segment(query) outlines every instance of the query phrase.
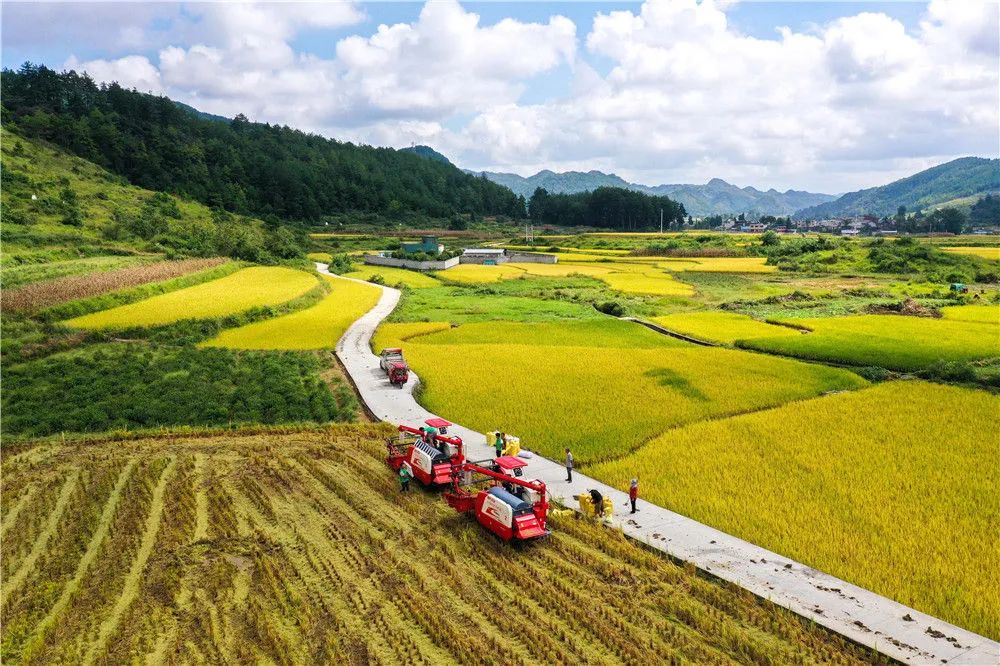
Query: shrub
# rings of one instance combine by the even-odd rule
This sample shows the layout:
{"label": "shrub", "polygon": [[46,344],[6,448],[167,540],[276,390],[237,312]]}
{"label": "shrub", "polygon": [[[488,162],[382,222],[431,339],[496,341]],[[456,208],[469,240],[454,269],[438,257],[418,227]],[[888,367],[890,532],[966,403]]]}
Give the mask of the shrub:
{"label": "shrub", "polygon": [[618,301],[607,301],[599,303],[595,303],[595,308],[599,311],[605,314],[616,317],[622,317],[625,313],[625,309]]}

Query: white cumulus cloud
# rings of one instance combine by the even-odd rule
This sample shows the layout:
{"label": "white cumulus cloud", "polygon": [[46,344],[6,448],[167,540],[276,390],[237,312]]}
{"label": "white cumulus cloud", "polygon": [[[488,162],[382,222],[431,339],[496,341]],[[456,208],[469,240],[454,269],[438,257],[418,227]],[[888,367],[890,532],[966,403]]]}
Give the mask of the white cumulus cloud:
{"label": "white cumulus cloud", "polygon": [[[286,124],[344,139],[380,144],[430,143],[464,166],[526,172],[539,168],[599,168],[647,183],[700,181],[717,176],[742,184],[841,191],[871,184],[872,173],[889,180],[919,165],[966,154],[997,154],[1000,4],[932,0],[918,23],[909,27],[883,12],[861,11],[801,31],[775,25],[773,37],[750,36],[733,27],[726,13],[731,3],[708,0],[649,0],[632,10],[596,12],[590,32],[579,36],[574,22],[558,14],[535,23],[509,18],[490,24],[455,0],[430,0],[412,22],[383,25],[338,40],[331,58],[298,52],[295,37],[304,30],[342,29],[364,20],[364,13],[355,3],[209,3],[189,6],[171,29],[157,32],[172,39],[153,57],[137,55],[81,62],[71,56],[66,67],[88,70],[95,78],[163,93],[209,112]],[[118,31],[123,43],[134,43],[147,33],[132,20]],[[540,89],[552,76],[572,79],[556,93]]]}

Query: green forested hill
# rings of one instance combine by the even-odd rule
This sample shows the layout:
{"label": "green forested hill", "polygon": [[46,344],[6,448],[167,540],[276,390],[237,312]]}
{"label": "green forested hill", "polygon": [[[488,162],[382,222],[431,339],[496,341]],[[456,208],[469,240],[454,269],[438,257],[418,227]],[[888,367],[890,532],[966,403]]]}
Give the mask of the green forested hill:
{"label": "green forested hill", "polygon": [[523,201],[506,188],[464,173],[453,166],[408,152],[344,143],[280,126],[249,122],[242,114],[228,123],[204,118],[178,106],[171,100],[124,89],[116,84],[98,86],[88,77],[27,64],[18,70],[2,71],[3,122],[21,134],[53,142],[148,189],[176,193],[228,211],[293,220],[317,220],[324,215],[355,211],[390,214],[411,213],[440,218],[463,212],[523,217]]}
{"label": "green forested hill", "polygon": [[895,214],[901,205],[913,212],[956,199],[1000,190],[1000,160],[974,157],[965,157],[939,165],[883,186],[848,193],[833,201],[802,209],[796,213],[796,217],[804,219],[821,219],[833,217],[865,214],[888,215]]}
{"label": "green forested hill", "polygon": [[5,287],[22,282],[18,274],[37,266],[39,277],[56,277],[59,270],[41,270],[51,262],[78,261],[85,258],[117,257],[124,261],[129,258],[229,256],[245,260],[267,262],[298,257],[302,254],[300,234],[290,225],[265,225],[260,220],[216,210],[194,201],[129,185],[127,180],[49,143],[17,135],[4,128],[0,134],[2,187],[3,242],[2,275]]}

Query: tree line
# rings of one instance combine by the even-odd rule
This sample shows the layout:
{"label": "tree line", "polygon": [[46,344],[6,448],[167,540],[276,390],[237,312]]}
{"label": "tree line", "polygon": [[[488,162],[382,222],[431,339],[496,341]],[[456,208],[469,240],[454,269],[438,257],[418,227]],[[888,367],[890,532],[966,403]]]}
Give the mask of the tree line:
{"label": "tree line", "polygon": [[537,188],[528,203],[529,216],[535,223],[562,226],[595,227],[629,231],[658,229],[662,215],[664,229],[682,226],[687,214],[683,205],[665,196],[656,196],[616,187],[600,187],[592,191],[570,194],[553,194],[542,188]]}
{"label": "tree line", "polygon": [[242,114],[228,122],[199,116],[167,98],[126,89],[116,83],[98,85],[87,75],[53,70],[27,63],[17,70],[4,69],[0,81],[3,124],[14,123],[21,134],[47,140],[125,177],[137,186],[178,194],[230,212],[299,221],[317,221],[327,214],[361,212],[397,215],[412,213],[441,218],[466,213],[523,218],[526,201],[506,188],[481,177],[472,176],[450,165],[407,152],[342,142],[277,125],[251,122]]}

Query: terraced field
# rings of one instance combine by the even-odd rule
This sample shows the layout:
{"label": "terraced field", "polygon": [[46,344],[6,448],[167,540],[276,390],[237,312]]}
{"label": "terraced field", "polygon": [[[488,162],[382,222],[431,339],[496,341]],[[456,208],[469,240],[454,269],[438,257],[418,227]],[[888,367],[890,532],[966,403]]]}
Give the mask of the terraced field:
{"label": "terraced field", "polygon": [[68,320],[65,324],[78,328],[101,329],[119,329],[167,324],[186,319],[212,318],[239,313],[257,307],[276,305],[289,301],[317,286],[316,278],[307,272],[280,267],[253,266],[216,280],[156,296],[139,302],[121,306]]}
{"label": "terraced field", "polygon": [[319,303],[303,310],[224,331],[204,344],[205,346],[226,347],[241,349],[295,349],[299,350],[333,348],[346,330],[353,322],[375,305],[381,293],[377,287],[347,280],[322,276],[331,290]]}
{"label": "terraced field", "polygon": [[1000,519],[1000,497],[996,492],[1000,440],[995,436],[1000,397],[984,391],[899,380],[866,389],[794,403],[770,410],[671,429],[630,456],[589,469],[588,473],[621,488],[639,474],[646,499],[981,634],[1000,639],[1000,572],[995,565],[1000,552],[995,535]]}
{"label": "terraced field", "polygon": [[238,663],[467,664],[872,663],[874,656],[743,592],[717,585],[624,540],[618,533],[571,518],[557,518],[553,538],[529,548],[509,548],[426,492],[402,495],[382,461],[381,429],[369,426],[227,438],[176,438],[37,446],[5,454],[3,462],[3,661],[9,664],[72,663]]}

